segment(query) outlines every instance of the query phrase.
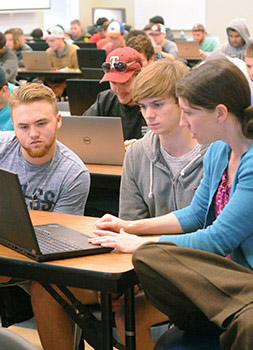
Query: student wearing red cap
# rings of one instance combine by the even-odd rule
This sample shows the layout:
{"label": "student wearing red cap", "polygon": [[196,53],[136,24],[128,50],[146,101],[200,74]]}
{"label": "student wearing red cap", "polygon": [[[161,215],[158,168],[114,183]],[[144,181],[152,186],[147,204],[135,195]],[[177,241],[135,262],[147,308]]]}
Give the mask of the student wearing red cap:
{"label": "student wearing red cap", "polygon": [[108,55],[102,66],[105,73],[101,81],[99,82],[109,81],[111,89],[99,93],[96,102],[83,114],[87,116],[104,116],[121,117],[124,137],[125,140],[141,138],[147,131],[146,123],[142,115],[138,106],[133,102],[132,95],[135,80],[143,65],[141,56],[135,49],[128,47],[124,47],[115,50]]}

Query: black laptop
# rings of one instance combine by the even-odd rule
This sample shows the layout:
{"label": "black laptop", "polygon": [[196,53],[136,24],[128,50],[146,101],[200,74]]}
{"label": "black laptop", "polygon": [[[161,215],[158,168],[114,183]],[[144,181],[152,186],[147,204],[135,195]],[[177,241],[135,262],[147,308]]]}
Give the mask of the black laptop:
{"label": "black laptop", "polygon": [[80,70],[83,68],[101,68],[102,64],[106,61],[106,51],[102,49],[90,49],[85,48],[77,50],[77,54],[78,62]]}
{"label": "black laptop", "polygon": [[52,224],[33,226],[30,217],[24,198],[17,174],[0,168],[0,195],[1,199],[0,204],[0,243],[20,253],[38,261],[44,261],[97,254],[108,252],[112,249],[88,243],[88,237],[79,232],[62,225],[52,223]]}
{"label": "black laptop", "polygon": [[31,47],[33,51],[44,51],[48,49],[49,47],[48,43],[46,42],[48,41],[36,41],[34,42],[28,42],[27,44]]}
{"label": "black laptop", "polygon": [[66,79],[67,89],[67,94],[69,102],[70,111],[71,115],[77,115],[75,116],[81,115],[95,102],[98,94],[99,93],[110,88],[109,82],[104,82],[100,84],[99,80],[79,79]]}
{"label": "black laptop", "polygon": [[102,68],[83,68],[81,69],[82,73],[84,79],[90,79],[101,80],[104,75]]}
{"label": "black laptop", "polygon": [[96,43],[94,42],[89,42],[79,41],[75,41],[72,43],[76,45],[80,47],[78,48],[87,48],[92,49],[97,48]]}

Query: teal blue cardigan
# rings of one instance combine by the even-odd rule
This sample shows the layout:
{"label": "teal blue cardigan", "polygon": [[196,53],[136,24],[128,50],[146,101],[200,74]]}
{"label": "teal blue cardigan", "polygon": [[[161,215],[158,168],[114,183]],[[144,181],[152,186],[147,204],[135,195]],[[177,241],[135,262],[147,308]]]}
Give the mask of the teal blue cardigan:
{"label": "teal blue cardigan", "polygon": [[253,269],[253,144],[242,156],[231,189],[229,201],[221,213],[216,220],[214,209],[214,199],[224,171],[228,165],[229,156],[231,149],[228,144],[218,141],[210,146],[204,159],[204,174],[200,184],[190,205],[183,209],[174,212],[179,221],[184,233],[184,234],[164,236],[160,237],[160,242],[173,242],[179,246],[203,250],[224,256],[230,254],[232,259],[240,264],[249,268]]}

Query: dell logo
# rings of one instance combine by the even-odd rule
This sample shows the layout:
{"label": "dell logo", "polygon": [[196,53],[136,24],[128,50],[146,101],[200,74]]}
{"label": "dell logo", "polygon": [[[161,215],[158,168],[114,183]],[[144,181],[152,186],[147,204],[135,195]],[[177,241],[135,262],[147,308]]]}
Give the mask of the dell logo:
{"label": "dell logo", "polygon": [[87,136],[83,138],[83,142],[88,145],[89,143],[90,145],[91,141],[90,137]]}

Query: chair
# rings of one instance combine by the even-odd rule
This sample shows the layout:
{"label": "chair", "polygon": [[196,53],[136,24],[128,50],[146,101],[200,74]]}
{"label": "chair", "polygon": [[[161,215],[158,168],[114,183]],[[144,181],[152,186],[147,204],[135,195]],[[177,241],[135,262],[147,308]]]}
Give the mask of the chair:
{"label": "chair", "polygon": [[5,328],[0,328],[0,349],[9,350],[37,350],[37,347],[36,347],[25,339],[16,333]]}
{"label": "chair", "polygon": [[173,327],[164,333],[158,340],[155,346],[155,350],[220,350],[219,339],[219,333],[201,334],[189,334],[184,331],[177,328],[178,327]]}

